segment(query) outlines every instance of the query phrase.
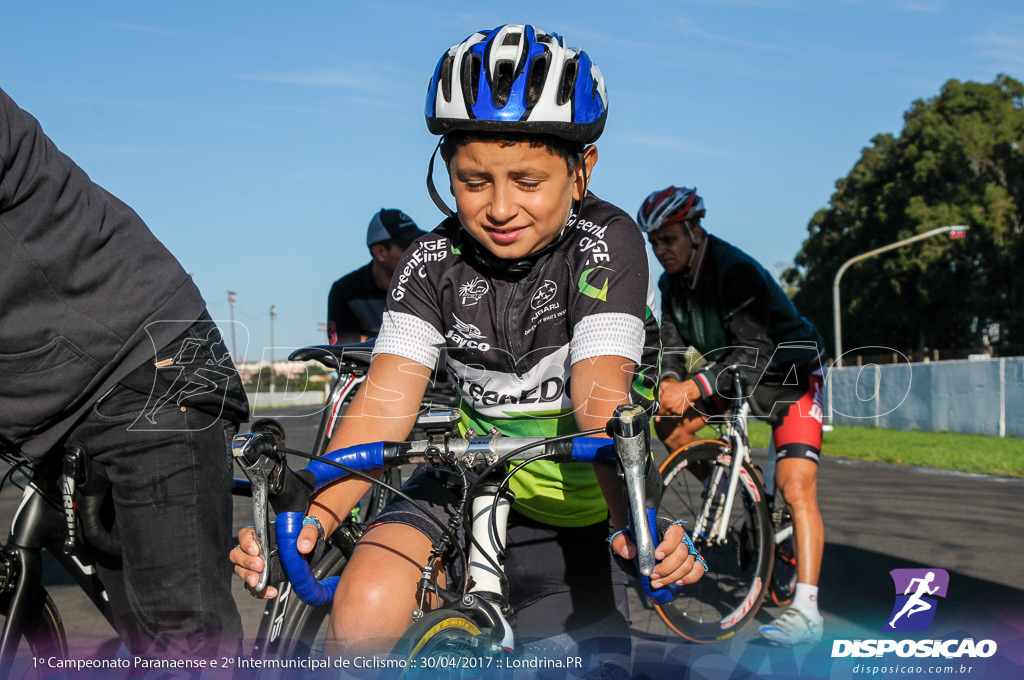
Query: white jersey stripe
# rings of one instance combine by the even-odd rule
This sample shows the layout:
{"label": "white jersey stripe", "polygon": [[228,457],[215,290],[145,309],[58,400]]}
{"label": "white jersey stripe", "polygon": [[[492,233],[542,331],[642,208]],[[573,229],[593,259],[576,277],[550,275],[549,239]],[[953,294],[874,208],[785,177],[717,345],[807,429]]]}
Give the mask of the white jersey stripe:
{"label": "white jersey stripe", "polygon": [[643,321],[635,316],[623,313],[603,313],[586,316],[576,324],[570,344],[570,357],[573,364],[585,359],[609,355],[625,357],[640,366],[644,348],[645,330]]}
{"label": "white jersey stripe", "polygon": [[398,355],[432,368],[436,365],[444,338],[431,324],[412,314],[390,311],[384,313],[380,332],[374,346],[373,355],[384,353]]}

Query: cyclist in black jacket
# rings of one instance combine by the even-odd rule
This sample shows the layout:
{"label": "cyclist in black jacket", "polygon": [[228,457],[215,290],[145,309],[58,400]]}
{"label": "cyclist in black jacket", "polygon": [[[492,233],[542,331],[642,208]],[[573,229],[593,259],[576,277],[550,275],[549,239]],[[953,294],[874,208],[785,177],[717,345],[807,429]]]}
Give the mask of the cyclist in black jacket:
{"label": "cyclist in black jacket", "polygon": [[[731,370],[739,370],[750,392],[752,413],[772,423],[777,462],[776,482],[793,517],[799,581],[792,605],[774,622],[761,628],[761,635],[774,643],[785,645],[821,640],[823,627],[817,604],[817,587],[824,544],[824,529],[816,498],[816,475],[822,440],[822,386],[824,374],[824,341],[815,327],[802,316],[768,272],[748,254],[705,231],[700,221],[705,214],[704,202],[694,189],[672,187],[649,194],[638,212],[638,224],[647,234],[655,255],[666,271],[658,281],[662,297],[662,339],[665,353],[659,390],[660,414],[655,423],[658,435],[672,451],[693,440],[710,415],[722,413],[732,392]],[[695,349],[704,365],[692,369],[689,348]]]}
{"label": "cyclist in black jacket", "polygon": [[[652,408],[659,350],[653,291],[641,234],[627,214],[586,191],[598,155],[594,142],[604,128],[607,100],[603,78],[586,53],[528,25],[508,25],[476,33],[443,54],[428,88],[427,121],[429,131],[443,135],[439,148],[450,177],[457,212],[415,244],[396,269],[368,377],[333,439],[332,447],[384,439],[403,440],[411,429],[434,362],[446,348],[446,367],[462,399],[463,427],[512,435],[567,434],[604,426],[619,404],[633,402]],[[637,550],[622,532],[627,514],[620,481],[608,467],[540,461],[514,476],[506,571],[520,641],[560,637],[582,653],[629,650],[626,578],[614,564],[607,548],[630,560]],[[343,652],[387,651],[410,624],[419,575],[438,530],[414,507],[399,499],[385,509],[363,539],[343,573],[335,596],[330,635]],[[655,586],[694,582],[704,573],[681,541],[683,529],[672,525],[656,552]],[[355,477],[321,491],[309,509],[329,534],[367,488]],[[443,519],[455,498],[428,469],[412,477],[406,489]],[[240,534],[241,548],[232,554],[237,573],[252,584],[262,566],[249,531]],[[298,540],[299,551],[311,551],[317,534],[310,525]]]}
{"label": "cyclist in black jacket", "polygon": [[89,452],[94,480],[110,483],[123,553],[120,560],[103,560],[98,569],[113,610],[116,630],[135,656],[210,658],[237,650],[242,624],[230,590],[231,572],[222,559],[231,544],[231,460],[228,444],[239,422],[248,418],[248,403],[232,361],[192,279],[132,209],[97,185],[44,134],[38,122],[0,89],[0,434],[29,457],[61,456],[66,442],[77,441]]}

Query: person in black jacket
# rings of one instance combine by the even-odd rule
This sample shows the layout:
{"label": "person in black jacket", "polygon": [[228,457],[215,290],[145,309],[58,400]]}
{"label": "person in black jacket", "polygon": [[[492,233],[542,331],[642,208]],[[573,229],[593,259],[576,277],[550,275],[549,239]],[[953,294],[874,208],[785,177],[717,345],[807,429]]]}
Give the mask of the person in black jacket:
{"label": "person in black jacket", "polygon": [[120,559],[100,559],[99,574],[107,590],[118,633],[132,654],[155,657],[206,657],[237,650],[242,624],[230,590],[230,570],[221,557],[231,546],[232,471],[229,444],[239,422],[248,420],[248,404],[232,361],[192,279],[132,209],[97,185],[44,134],[38,122],[0,89],[0,313],[0,436],[31,458],[48,461],[61,457],[68,442],[80,443],[88,454],[93,484],[109,485],[122,547]]}
{"label": "person in black jacket", "polygon": [[[760,629],[761,636],[783,646],[821,640],[824,624],[817,605],[817,588],[824,545],[824,529],[816,498],[816,476],[822,441],[822,387],[824,376],[824,341],[817,329],[801,315],[771,275],[748,254],[705,231],[700,221],[705,214],[704,202],[694,189],[672,187],[649,194],[639,211],[637,223],[647,234],[655,255],[666,271],[658,281],[662,297],[661,331],[664,354],[659,391],[660,412],[655,424],[658,435],[671,451],[693,440],[710,415],[723,413],[732,394],[732,370],[740,371],[753,414],[772,424],[777,464],[776,483],[793,518],[798,581],[792,605],[774,621]],[[699,353],[704,365],[690,370],[690,348]]]}

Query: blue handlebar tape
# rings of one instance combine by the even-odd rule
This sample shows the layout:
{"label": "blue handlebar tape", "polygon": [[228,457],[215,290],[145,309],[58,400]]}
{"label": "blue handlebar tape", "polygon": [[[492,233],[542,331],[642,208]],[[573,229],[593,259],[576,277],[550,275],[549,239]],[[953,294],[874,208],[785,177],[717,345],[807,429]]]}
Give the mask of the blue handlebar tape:
{"label": "blue handlebar tape", "polygon": [[[333,576],[319,582],[315,578],[310,565],[297,548],[297,540],[306,512],[286,512],[277,514],[276,533],[279,556],[283,569],[295,592],[304,602],[314,606],[332,602],[339,576]],[[324,458],[361,471],[384,468],[383,458],[384,442],[377,442],[339,449],[325,454]],[[348,472],[319,460],[313,460],[304,469],[314,474],[314,493],[326,486],[347,476]]]}
{"label": "blue handlebar tape", "polygon": [[285,512],[277,515],[276,530],[280,562],[295,592],[304,602],[315,606],[332,602],[339,576],[332,576],[321,582],[317,581],[305,557],[297,550],[297,539],[306,512]]}
{"label": "blue handlebar tape", "polygon": [[[383,454],[384,442],[375,442],[368,444],[360,445],[337,449],[324,455],[324,459],[333,461],[361,471],[380,469],[384,468]],[[318,460],[313,460],[303,469],[314,474],[316,481],[314,488],[314,493],[326,486],[348,475],[346,471]]]}
{"label": "blue handlebar tape", "polygon": [[577,437],[572,440],[573,447],[572,452],[572,459],[576,462],[593,462],[614,463],[616,459],[616,454],[612,440],[606,437]]}

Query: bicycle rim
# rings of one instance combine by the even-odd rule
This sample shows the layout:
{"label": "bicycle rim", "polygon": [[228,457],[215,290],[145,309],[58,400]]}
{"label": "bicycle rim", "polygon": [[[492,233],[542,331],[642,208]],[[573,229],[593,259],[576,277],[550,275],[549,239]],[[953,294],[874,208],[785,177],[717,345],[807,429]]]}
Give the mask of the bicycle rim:
{"label": "bicycle rim", "polygon": [[482,661],[488,656],[491,645],[490,635],[466,615],[442,609],[429,612],[410,627],[393,649],[392,656],[404,665],[401,678],[435,677],[442,673],[447,678],[479,678],[488,665]]}
{"label": "bicycle rim", "polygon": [[[331,609],[331,604],[314,606],[302,601],[294,592],[288,591],[289,601],[285,608],[278,637],[266,644],[265,651],[266,656],[281,658],[323,658]],[[342,573],[349,557],[339,546],[333,546],[324,555],[314,568],[314,575],[319,580]]]}
{"label": "bicycle rim", "polygon": [[674,453],[661,465],[664,488],[658,517],[685,520],[687,529],[708,564],[709,570],[697,583],[687,586],[673,602],[655,607],[662,620],[679,635],[696,642],[712,642],[731,637],[753,619],[765,598],[773,554],[771,526],[761,479],[748,463],[743,463],[724,541],[712,536],[713,524],[694,536],[695,522],[707,495],[705,483],[710,481],[716,468],[722,470],[719,492],[713,493],[712,515],[723,509],[732,461],[731,453],[719,442],[697,442]]}
{"label": "bicycle rim", "polygon": [[[33,659],[42,659],[52,657],[64,659],[69,657],[68,641],[59,612],[49,593],[41,587],[39,591],[42,606],[32,613],[20,634],[16,649],[8,650],[7,658],[0,660],[0,676],[8,678],[22,678],[33,677]],[[0,605],[0,615],[3,619],[2,624],[6,624],[8,612],[8,602],[6,598]]]}

